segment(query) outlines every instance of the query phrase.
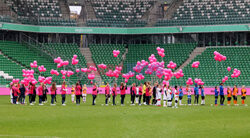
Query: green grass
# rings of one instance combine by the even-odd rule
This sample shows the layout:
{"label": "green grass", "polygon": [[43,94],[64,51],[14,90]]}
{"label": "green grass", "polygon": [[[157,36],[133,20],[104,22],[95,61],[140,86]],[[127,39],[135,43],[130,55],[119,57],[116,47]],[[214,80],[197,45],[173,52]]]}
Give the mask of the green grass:
{"label": "green grass", "polygon": [[[181,106],[177,109],[151,106],[129,106],[128,102],[131,96],[126,95],[126,106],[122,107],[118,104],[117,106],[102,106],[104,103],[104,96],[100,94],[97,98],[97,106],[91,106],[92,96],[87,96],[87,103],[77,106],[69,101],[72,99],[67,95],[67,106],[60,106],[61,98],[59,94],[57,97],[58,101],[57,106],[52,106],[48,103],[43,106],[33,105],[35,106],[23,105],[13,105],[9,103],[9,96],[0,96],[0,137],[82,137],[151,137],[149,138],[158,137],[249,137],[250,135],[250,110],[250,106],[211,106],[214,101],[214,96],[206,96],[206,106]],[[186,103],[186,97],[182,100]],[[116,101],[120,100],[119,96]],[[250,103],[247,98],[247,103]]]}

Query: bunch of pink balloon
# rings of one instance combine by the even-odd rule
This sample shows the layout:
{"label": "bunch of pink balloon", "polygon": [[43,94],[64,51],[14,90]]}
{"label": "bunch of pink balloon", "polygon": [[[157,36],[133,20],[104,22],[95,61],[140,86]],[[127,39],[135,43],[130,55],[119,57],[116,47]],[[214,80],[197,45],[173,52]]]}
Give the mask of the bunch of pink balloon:
{"label": "bunch of pink balloon", "polygon": [[38,80],[41,84],[45,79],[45,77],[41,76],[40,77],[39,75]]}
{"label": "bunch of pink balloon", "polygon": [[17,83],[21,80],[17,79],[13,79],[12,81],[13,83]]}
{"label": "bunch of pink balloon", "polygon": [[230,72],[231,71],[231,67],[227,67],[227,71]]}
{"label": "bunch of pink balloon", "polygon": [[102,69],[106,69],[108,67],[104,64],[100,64],[99,63],[98,68]]}
{"label": "bunch of pink balloon", "polygon": [[78,64],[79,60],[77,59],[77,55],[74,55],[72,59],[72,65],[74,65]]}
{"label": "bunch of pink balloon", "polygon": [[200,63],[199,61],[196,61],[192,63],[192,68],[198,68]]}
{"label": "bunch of pink balloon", "polygon": [[222,79],[222,83],[224,83],[228,80],[228,76],[226,76]]}
{"label": "bunch of pink balloon", "polygon": [[37,61],[33,61],[33,63],[30,63],[30,67],[33,68],[37,68],[38,64],[37,66]]}
{"label": "bunch of pink balloon", "polygon": [[193,83],[192,78],[188,78],[188,80],[186,82],[187,85],[193,85]]}
{"label": "bunch of pink balloon", "polygon": [[157,62],[157,59],[156,59],[154,54],[152,54],[148,59],[150,63]]}
{"label": "bunch of pink balloon", "polygon": [[181,68],[178,72],[174,73],[174,76],[178,79],[184,76],[183,70]]}
{"label": "bunch of pink balloon", "polygon": [[55,75],[58,76],[59,74],[60,73],[56,70],[53,69],[50,71],[51,75]]}
{"label": "bunch of pink balloon", "polygon": [[97,68],[93,66],[90,66],[89,69],[93,71],[97,71]]}
{"label": "bunch of pink balloon", "polygon": [[146,65],[147,64],[144,64],[139,61],[138,61],[135,67],[133,67],[133,70],[138,73],[140,73]]}
{"label": "bunch of pink balloon", "polygon": [[164,48],[157,47],[157,49],[156,49],[158,53],[158,55],[162,57],[162,58],[165,57],[165,53],[163,52],[165,52]]}
{"label": "bunch of pink balloon", "polygon": [[67,77],[69,77],[73,75],[75,73],[72,71],[67,71]]}
{"label": "bunch of pink balloon", "polygon": [[130,72],[127,73],[122,75],[123,78],[125,78],[125,83],[127,83],[129,79],[133,77],[135,74],[135,73],[130,71]]}
{"label": "bunch of pink balloon", "polygon": [[22,70],[23,74],[22,76],[25,77],[32,77],[33,79],[34,75],[34,70],[33,69],[31,70],[26,70],[24,69]]}
{"label": "bunch of pink balloon", "polygon": [[200,85],[204,85],[204,82],[200,79],[197,78],[194,80],[196,84]]}
{"label": "bunch of pink balloon", "polygon": [[[81,68],[81,72],[85,72],[84,73],[88,72],[88,69],[86,68]],[[90,69],[89,71],[91,71]]]}
{"label": "bunch of pink balloon", "polygon": [[176,63],[175,63],[172,61],[171,60],[167,66],[167,68],[171,68],[172,69],[176,68]]}
{"label": "bunch of pink balloon", "polygon": [[172,69],[164,69],[163,72],[164,76],[165,74],[164,80],[167,81],[171,79],[174,74],[173,73],[171,70]]}
{"label": "bunch of pink balloon", "polygon": [[88,74],[88,78],[89,80],[93,80],[95,78],[95,74]]}
{"label": "bunch of pink balloon", "polygon": [[238,78],[239,77],[241,73],[240,70],[236,69],[234,69],[233,74],[230,76],[233,78]]}
{"label": "bunch of pink balloon", "polygon": [[164,80],[163,79],[163,83],[162,81],[163,85],[169,86],[169,82]]}
{"label": "bunch of pink balloon", "polygon": [[46,72],[46,68],[42,65],[38,67],[39,72]]}
{"label": "bunch of pink balloon", "polygon": [[54,62],[59,64],[60,62],[61,64],[62,60],[60,57],[58,57],[54,59]]}
{"label": "bunch of pink balloon", "polygon": [[139,81],[144,79],[145,77],[141,74],[137,75],[136,74],[136,79],[140,80]]}
{"label": "bunch of pink balloon", "polygon": [[67,71],[65,70],[61,70],[60,72],[62,75],[66,75],[67,73]]}
{"label": "bunch of pink balloon", "polygon": [[214,58],[215,60],[220,62],[221,61],[225,61],[226,60],[226,56],[223,55],[216,51],[214,51],[214,56],[215,54]]}
{"label": "bunch of pink balloon", "polygon": [[116,57],[120,54],[120,51],[118,50],[113,50],[113,56]]}

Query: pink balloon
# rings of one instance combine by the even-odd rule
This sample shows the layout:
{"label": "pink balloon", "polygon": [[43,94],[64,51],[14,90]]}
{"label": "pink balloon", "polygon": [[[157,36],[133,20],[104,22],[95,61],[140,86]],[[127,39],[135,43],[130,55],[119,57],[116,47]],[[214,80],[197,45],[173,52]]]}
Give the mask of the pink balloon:
{"label": "pink balloon", "polygon": [[73,54],[73,58],[76,59],[77,57],[76,53],[74,56]]}
{"label": "pink balloon", "polygon": [[128,79],[125,79],[125,83],[129,82],[128,81]]}
{"label": "pink balloon", "polygon": [[66,78],[64,74],[62,77],[62,79],[65,79]]}
{"label": "pink balloon", "polygon": [[231,71],[231,67],[227,67],[227,71],[230,72]]}
{"label": "pink balloon", "polygon": [[76,69],[77,74],[79,71],[80,73],[80,69]]}

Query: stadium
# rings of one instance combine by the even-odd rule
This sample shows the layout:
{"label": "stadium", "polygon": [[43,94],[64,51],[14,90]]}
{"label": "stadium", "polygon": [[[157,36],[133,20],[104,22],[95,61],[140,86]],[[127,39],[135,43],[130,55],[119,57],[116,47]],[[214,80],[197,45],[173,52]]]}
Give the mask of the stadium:
{"label": "stadium", "polygon": [[105,0],[0,0],[0,118],[0,137],[159,137],[249,137],[250,119],[249,97],[250,91],[250,0],[244,0]]}

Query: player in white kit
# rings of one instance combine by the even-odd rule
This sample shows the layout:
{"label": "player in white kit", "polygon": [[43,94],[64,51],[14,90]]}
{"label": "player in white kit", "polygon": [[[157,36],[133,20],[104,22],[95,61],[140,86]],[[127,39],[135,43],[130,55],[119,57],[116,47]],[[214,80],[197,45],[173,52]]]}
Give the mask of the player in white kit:
{"label": "player in white kit", "polygon": [[157,86],[156,93],[156,97],[157,103],[156,101],[156,106],[161,106],[161,100],[162,96],[160,95],[162,95],[162,91],[161,86],[159,83]]}
{"label": "player in white kit", "polygon": [[167,95],[167,89],[168,91],[167,86],[168,85],[164,85],[163,92],[163,106],[166,107]]}
{"label": "player in white kit", "polygon": [[167,94],[167,98],[168,102],[167,101],[167,106],[170,107],[172,106],[172,102],[171,97],[172,93],[171,86],[168,86]]}
{"label": "player in white kit", "polygon": [[175,88],[174,92],[175,102],[175,108],[178,108],[178,105],[179,93],[176,85]]}

